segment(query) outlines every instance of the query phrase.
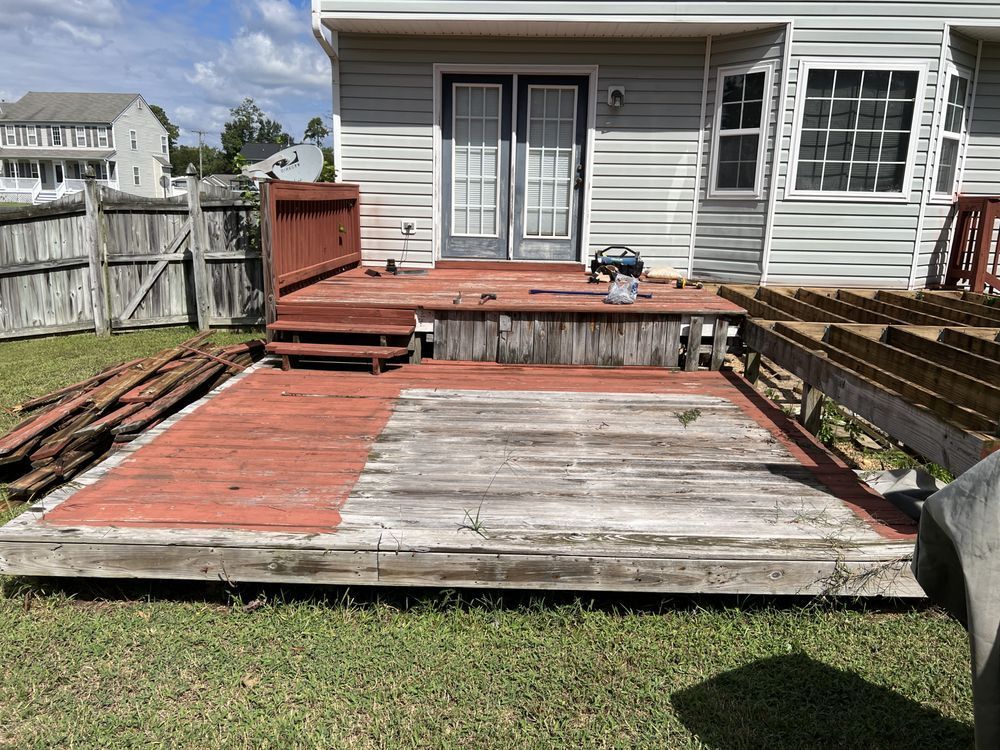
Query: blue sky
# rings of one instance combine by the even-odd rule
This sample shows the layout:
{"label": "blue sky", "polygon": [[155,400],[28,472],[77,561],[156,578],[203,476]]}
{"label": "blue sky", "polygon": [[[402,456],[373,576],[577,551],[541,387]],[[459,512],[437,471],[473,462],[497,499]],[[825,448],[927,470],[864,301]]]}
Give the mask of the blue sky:
{"label": "blue sky", "polygon": [[315,115],[329,121],[331,105],[329,61],[311,34],[308,0],[23,0],[0,0],[0,99],[15,100],[29,90],[127,92],[140,92],[148,102],[162,106],[181,129],[181,143],[197,143],[196,130],[208,131],[205,141],[215,146],[230,109],[247,96],[253,97],[271,117],[277,118],[291,135],[300,139],[305,123]]}

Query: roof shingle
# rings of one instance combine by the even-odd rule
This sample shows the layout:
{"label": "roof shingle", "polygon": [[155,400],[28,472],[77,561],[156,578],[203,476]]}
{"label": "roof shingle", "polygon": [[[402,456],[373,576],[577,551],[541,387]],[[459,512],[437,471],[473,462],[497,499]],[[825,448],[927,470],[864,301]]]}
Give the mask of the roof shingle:
{"label": "roof shingle", "polygon": [[122,93],[38,92],[29,92],[16,102],[0,103],[0,121],[33,122],[50,122],[109,123],[119,116],[139,95],[135,93]]}

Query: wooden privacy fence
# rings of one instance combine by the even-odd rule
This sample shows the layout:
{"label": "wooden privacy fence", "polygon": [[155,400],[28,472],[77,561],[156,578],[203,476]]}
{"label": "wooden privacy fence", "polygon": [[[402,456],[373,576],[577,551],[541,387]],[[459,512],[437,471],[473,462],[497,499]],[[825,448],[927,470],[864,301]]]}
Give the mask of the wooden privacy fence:
{"label": "wooden privacy fence", "polygon": [[261,182],[261,242],[265,272],[266,316],[268,324],[276,321],[276,305],[282,296],[361,262],[359,195],[359,185],[343,183],[299,183],[284,181]]}
{"label": "wooden privacy fence", "polygon": [[141,198],[100,186],[90,179],[84,191],[46,205],[0,212],[0,339],[94,329],[100,335],[135,327],[194,323],[202,330],[211,326],[258,325],[263,322],[263,282],[256,221],[252,204],[215,193],[198,192],[195,178],[190,177],[188,196],[162,199]]}

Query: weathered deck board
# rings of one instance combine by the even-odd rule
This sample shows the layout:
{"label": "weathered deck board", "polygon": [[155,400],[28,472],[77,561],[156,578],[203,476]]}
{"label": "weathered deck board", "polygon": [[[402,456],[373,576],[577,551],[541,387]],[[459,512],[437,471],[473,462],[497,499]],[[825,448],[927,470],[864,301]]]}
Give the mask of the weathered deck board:
{"label": "weathered deck board", "polygon": [[[912,548],[914,525],[860,482],[784,415],[732,375],[639,369],[610,371],[571,367],[523,367],[461,362],[400,367],[381,376],[258,367],[150,434],[0,529],[0,571],[17,574],[365,584],[475,586],[596,590],[799,594],[828,593],[920,595],[905,561]],[[700,408],[701,416],[684,427],[675,413]],[[471,528],[466,513],[480,521],[479,533]]]}

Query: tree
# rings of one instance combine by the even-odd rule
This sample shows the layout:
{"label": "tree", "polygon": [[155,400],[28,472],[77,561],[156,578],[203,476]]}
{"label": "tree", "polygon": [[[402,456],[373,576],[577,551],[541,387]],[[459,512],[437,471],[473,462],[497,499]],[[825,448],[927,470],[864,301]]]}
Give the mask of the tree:
{"label": "tree", "polygon": [[239,106],[230,109],[231,119],[225,123],[221,136],[223,152],[230,166],[235,170],[236,157],[246,144],[251,142],[289,144],[292,138],[286,133],[280,123],[268,117],[252,98],[246,97]]}
{"label": "tree", "polygon": [[[184,176],[189,163],[199,167],[199,151],[197,146],[178,145],[169,153],[172,167],[172,173],[174,177]],[[229,163],[225,156],[219,149],[209,146],[202,146],[201,156],[204,172],[203,176],[208,175],[228,172]]]}
{"label": "tree", "polygon": [[310,119],[306,126],[303,137],[303,141],[308,142],[312,142],[319,146],[323,146],[323,140],[330,135],[330,129],[326,127],[321,117],[317,116]]}
{"label": "tree", "polygon": [[320,182],[336,182],[336,167],[334,162],[333,149],[323,147],[322,150],[324,158],[324,164],[319,179]]}

